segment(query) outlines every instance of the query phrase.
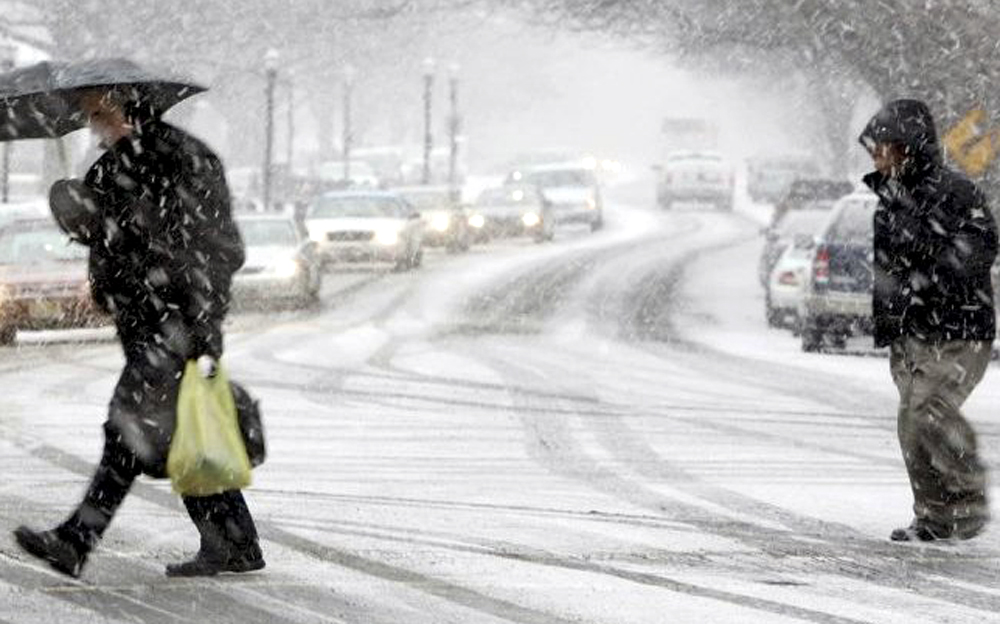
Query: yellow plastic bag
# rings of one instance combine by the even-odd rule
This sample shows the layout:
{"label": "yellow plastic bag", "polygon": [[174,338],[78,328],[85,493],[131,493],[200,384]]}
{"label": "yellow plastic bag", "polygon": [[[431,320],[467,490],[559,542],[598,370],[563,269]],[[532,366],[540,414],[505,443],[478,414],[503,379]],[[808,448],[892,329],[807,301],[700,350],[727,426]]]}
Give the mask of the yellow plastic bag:
{"label": "yellow plastic bag", "polygon": [[187,361],[179,392],[175,427],[167,461],[167,472],[175,492],[181,495],[202,496],[217,494],[228,490],[245,488],[251,481],[251,467],[239,427],[234,399],[225,370],[220,365],[215,376],[209,380],[200,375],[196,362]]}

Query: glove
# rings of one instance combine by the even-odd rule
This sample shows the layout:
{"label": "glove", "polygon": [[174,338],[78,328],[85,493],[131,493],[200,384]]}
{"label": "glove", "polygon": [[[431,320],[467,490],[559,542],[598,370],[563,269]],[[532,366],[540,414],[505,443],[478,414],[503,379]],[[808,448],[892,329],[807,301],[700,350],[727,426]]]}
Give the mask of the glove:
{"label": "glove", "polygon": [[208,355],[203,355],[197,358],[196,363],[199,372],[203,378],[208,379],[214,378],[218,370],[218,363],[216,359]]}

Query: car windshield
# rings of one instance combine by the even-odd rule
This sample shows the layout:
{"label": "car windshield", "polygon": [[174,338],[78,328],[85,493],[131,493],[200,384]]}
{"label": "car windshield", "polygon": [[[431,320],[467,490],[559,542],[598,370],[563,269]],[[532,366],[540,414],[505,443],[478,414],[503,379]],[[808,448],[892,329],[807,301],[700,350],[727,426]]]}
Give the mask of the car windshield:
{"label": "car windshield", "polygon": [[530,203],[533,197],[528,191],[520,188],[496,188],[492,189],[487,189],[481,192],[476,201],[476,206],[491,206],[514,207],[523,206]]}
{"label": "car windshield", "polygon": [[245,244],[250,247],[270,246],[293,247],[299,244],[294,225],[290,222],[282,220],[241,220],[238,225]]}
{"label": "car windshield", "polygon": [[44,225],[27,229],[11,228],[0,231],[0,264],[39,264],[43,263],[84,261],[87,257],[87,247],[71,242],[68,237],[56,228]]}
{"label": "car windshield", "polygon": [[400,218],[404,216],[404,209],[400,202],[391,197],[367,196],[345,196],[341,197],[322,197],[313,205],[310,211],[310,216],[314,218]]}
{"label": "car windshield", "polygon": [[593,186],[594,182],[592,174],[586,170],[553,170],[549,171],[539,171],[529,172],[524,175],[523,181],[530,184],[534,184],[543,188],[562,187],[586,187]]}
{"label": "car windshield", "polygon": [[837,242],[866,243],[871,244],[873,236],[873,217],[876,201],[850,201],[845,204],[828,231],[827,238],[832,241]]}
{"label": "car windshield", "polygon": [[802,210],[804,211],[791,212],[787,213],[778,224],[776,228],[781,237],[792,237],[817,234],[829,216],[829,213],[823,210]]}

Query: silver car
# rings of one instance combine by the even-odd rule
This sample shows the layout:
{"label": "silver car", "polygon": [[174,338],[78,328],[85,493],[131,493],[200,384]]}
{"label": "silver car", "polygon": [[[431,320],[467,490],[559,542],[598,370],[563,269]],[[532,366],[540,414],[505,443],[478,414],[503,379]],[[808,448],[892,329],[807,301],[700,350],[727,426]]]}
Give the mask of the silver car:
{"label": "silver car", "polygon": [[305,223],[309,233],[325,263],[388,262],[398,271],[420,266],[423,254],[422,243],[424,226],[419,213],[395,193],[376,191],[334,191],[320,196],[307,209]]}
{"label": "silver car", "polygon": [[290,216],[272,215],[240,215],[236,220],[246,247],[246,261],[234,277],[232,288],[234,302],[243,305],[258,305],[272,301],[291,300],[305,305],[318,301],[321,285],[321,268],[316,246],[309,238],[303,227]]}
{"label": "silver car", "polygon": [[873,244],[873,217],[878,204],[878,198],[871,192],[857,192],[838,201],[813,247],[812,260],[799,313],[802,351],[818,351],[828,345],[842,349],[850,336],[872,332]]}
{"label": "silver car", "polygon": [[538,186],[547,203],[551,205],[556,224],[586,224],[594,231],[601,229],[604,223],[603,204],[599,183],[592,168],[585,165],[570,162],[540,165],[521,171],[515,171],[508,176],[508,184]]}

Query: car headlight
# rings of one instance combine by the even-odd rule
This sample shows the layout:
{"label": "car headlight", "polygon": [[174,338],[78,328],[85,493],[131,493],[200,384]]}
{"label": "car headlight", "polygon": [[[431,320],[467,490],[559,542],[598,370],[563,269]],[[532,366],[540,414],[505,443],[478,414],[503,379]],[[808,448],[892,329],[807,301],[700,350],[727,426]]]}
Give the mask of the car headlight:
{"label": "car headlight", "polygon": [[438,232],[444,232],[448,230],[451,224],[450,216],[446,214],[440,214],[434,216],[431,221],[431,227]]}
{"label": "car headlight", "polygon": [[392,229],[384,229],[376,232],[375,240],[382,245],[389,246],[397,244],[399,241],[399,234],[398,230]]}
{"label": "car headlight", "polygon": [[540,223],[541,219],[536,213],[532,212],[528,212],[522,216],[522,220],[523,224],[527,227],[534,227]]}
{"label": "car headlight", "polygon": [[326,241],[327,234],[325,231],[315,230],[310,230],[309,235],[311,240],[318,243]]}
{"label": "car headlight", "polygon": [[284,278],[293,277],[300,271],[300,265],[295,259],[286,259],[273,265],[273,270],[276,275]]}
{"label": "car headlight", "polygon": [[588,198],[586,202],[586,205],[588,209],[592,210],[596,209],[597,205],[595,200],[592,198]]}
{"label": "car headlight", "polygon": [[477,215],[470,216],[469,221],[469,225],[474,228],[479,229],[485,226],[485,218],[481,215]]}

